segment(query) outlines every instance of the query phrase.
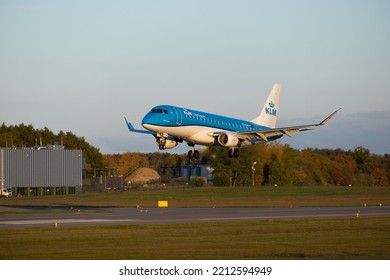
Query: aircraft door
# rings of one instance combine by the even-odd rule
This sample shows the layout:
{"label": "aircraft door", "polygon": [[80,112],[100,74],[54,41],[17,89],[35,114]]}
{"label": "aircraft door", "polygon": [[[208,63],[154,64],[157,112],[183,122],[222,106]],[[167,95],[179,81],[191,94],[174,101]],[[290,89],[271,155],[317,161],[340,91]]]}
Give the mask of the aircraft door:
{"label": "aircraft door", "polygon": [[176,123],[177,125],[181,125],[182,123],[182,113],[180,109],[174,108],[177,119]]}

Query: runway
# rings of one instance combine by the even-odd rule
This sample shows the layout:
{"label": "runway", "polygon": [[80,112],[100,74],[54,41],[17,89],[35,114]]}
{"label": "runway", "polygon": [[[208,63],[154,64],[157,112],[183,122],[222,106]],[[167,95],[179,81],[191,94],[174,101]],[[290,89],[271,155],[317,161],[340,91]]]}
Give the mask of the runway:
{"label": "runway", "polygon": [[373,206],[369,207],[308,207],[286,208],[107,208],[83,207],[0,207],[0,229],[10,229],[31,227],[78,226],[93,226],[151,224],[162,224],[208,222],[237,221],[252,221],[286,219],[336,218],[357,218],[380,217],[390,216],[390,206]]}

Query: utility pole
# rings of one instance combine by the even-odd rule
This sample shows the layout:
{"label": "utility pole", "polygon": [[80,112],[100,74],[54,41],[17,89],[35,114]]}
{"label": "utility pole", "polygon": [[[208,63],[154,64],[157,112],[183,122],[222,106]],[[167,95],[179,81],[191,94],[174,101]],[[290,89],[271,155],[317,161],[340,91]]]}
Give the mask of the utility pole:
{"label": "utility pole", "polygon": [[252,169],[252,186],[254,186],[255,180],[255,170],[256,170],[254,166],[258,163],[256,162],[257,161],[253,162],[251,169]]}
{"label": "utility pole", "polygon": [[1,192],[3,192],[4,188],[4,158],[3,149],[0,149],[0,178],[1,188]]}

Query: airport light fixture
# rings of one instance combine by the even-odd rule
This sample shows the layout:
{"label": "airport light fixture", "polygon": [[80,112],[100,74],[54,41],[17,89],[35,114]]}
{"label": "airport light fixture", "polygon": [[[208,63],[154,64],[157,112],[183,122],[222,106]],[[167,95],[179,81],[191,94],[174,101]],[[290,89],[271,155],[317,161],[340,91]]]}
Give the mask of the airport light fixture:
{"label": "airport light fixture", "polygon": [[256,171],[255,166],[257,164],[256,160],[255,163],[254,161],[251,168],[252,170],[252,186],[254,186],[255,178],[255,169]]}

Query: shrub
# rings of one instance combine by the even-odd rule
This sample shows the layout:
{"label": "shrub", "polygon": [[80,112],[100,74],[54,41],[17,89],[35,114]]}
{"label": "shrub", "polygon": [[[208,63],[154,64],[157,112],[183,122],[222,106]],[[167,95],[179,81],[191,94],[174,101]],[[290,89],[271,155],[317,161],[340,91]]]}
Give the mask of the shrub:
{"label": "shrub", "polygon": [[191,185],[194,187],[203,187],[207,185],[207,179],[206,177],[196,176],[191,176],[190,179]]}
{"label": "shrub", "polygon": [[213,175],[213,185],[216,186],[230,186],[231,184],[231,180],[229,174],[220,172],[218,172]]}

